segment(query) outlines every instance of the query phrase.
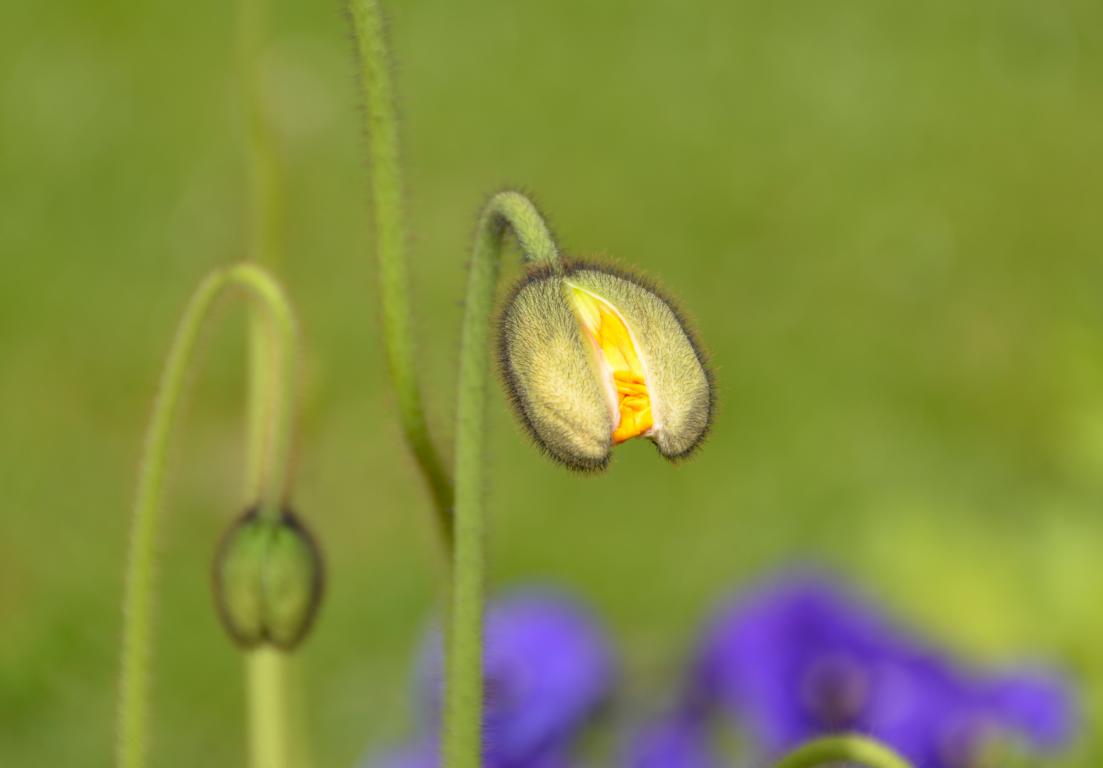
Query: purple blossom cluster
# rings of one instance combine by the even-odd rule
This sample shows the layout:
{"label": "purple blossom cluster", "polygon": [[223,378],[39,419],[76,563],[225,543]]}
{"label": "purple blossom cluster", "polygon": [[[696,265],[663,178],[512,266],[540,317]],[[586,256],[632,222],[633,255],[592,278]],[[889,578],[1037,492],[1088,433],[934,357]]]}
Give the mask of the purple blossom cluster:
{"label": "purple blossom cluster", "polygon": [[[724,764],[714,749],[711,735],[718,723],[734,726],[755,758],[772,758],[810,738],[837,732],[858,732],[873,736],[899,751],[918,768],[978,768],[992,764],[994,750],[1011,747],[1040,755],[1059,750],[1072,737],[1075,721],[1071,693],[1059,677],[1033,669],[985,673],[966,667],[890,623],[870,605],[822,575],[786,576],[722,607],[699,639],[678,694],[664,716],[633,732],[618,763],[624,768],[718,768]],[[489,768],[568,768],[574,743],[611,695],[616,677],[611,645],[592,615],[564,596],[523,591],[494,603],[486,618],[486,732],[483,764]],[[443,672],[440,633],[430,635],[417,668],[420,731],[409,746],[368,764],[374,768],[437,768]]]}
{"label": "purple blossom cluster", "polygon": [[[586,723],[593,718],[614,688],[615,671],[612,648],[593,615],[566,596],[548,591],[525,590],[514,593],[492,604],[485,619],[484,648],[485,698],[483,760],[484,768],[568,768],[570,750]],[[369,764],[377,768],[436,768],[441,764],[439,750],[444,678],[442,639],[439,630],[433,630],[425,642],[417,664],[416,679],[419,731],[411,744]]]}
{"label": "purple blossom cluster", "polygon": [[890,623],[872,607],[821,575],[805,574],[785,577],[723,607],[707,628],[695,654],[683,690],[672,712],[634,737],[626,768],[706,768],[719,764],[709,747],[708,731],[716,715],[725,715],[758,751],[773,757],[811,738],[833,733],[857,732],[869,735],[896,749],[918,768],[978,768],[989,763],[993,750],[1015,746],[1035,753],[1054,752],[1071,738],[1074,720],[1070,693],[1058,677],[1039,671],[1022,670],[986,674],[967,668]]}

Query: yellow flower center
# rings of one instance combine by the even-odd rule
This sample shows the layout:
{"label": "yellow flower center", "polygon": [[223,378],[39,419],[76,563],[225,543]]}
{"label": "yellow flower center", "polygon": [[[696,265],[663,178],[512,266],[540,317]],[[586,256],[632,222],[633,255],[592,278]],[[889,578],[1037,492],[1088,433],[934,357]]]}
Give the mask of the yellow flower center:
{"label": "yellow flower center", "polygon": [[653,425],[651,402],[644,369],[631,333],[623,318],[612,305],[600,297],[576,285],[569,284],[575,309],[583,327],[597,350],[610,390],[615,393],[615,408],[619,418],[612,434],[614,443],[620,443],[649,431]]}

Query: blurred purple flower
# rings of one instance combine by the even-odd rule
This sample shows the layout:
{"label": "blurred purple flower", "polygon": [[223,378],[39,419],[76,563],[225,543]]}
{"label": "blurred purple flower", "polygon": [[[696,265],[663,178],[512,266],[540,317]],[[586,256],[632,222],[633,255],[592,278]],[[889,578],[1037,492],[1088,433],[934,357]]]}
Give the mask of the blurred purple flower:
{"label": "blurred purple flower", "polygon": [[927,682],[931,673],[942,671],[941,660],[920,654],[909,639],[887,626],[874,612],[819,578],[802,577],[777,583],[722,611],[707,631],[695,662],[691,686],[739,715],[749,732],[770,752],[783,750],[814,736],[831,731],[860,730],[877,736],[904,750],[918,747],[916,728],[930,702]]}
{"label": "blurred purple flower", "polygon": [[[369,763],[372,768],[440,768],[442,762],[438,745],[435,740],[424,741],[405,746]],[[564,752],[550,752],[546,754],[535,755],[531,758],[511,765],[526,768],[567,768],[570,764]],[[486,766],[501,764],[487,761]]]}
{"label": "blurred purple flower", "polygon": [[[566,756],[576,734],[609,695],[614,681],[613,656],[608,642],[591,615],[570,598],[547,591],[524,590],[494,602],[487,611],[484,656],[485,662],[484,765],[488,768],[565,768],[568,764]],[[443,655],[440,631],[432,631],[423,648],[417,669],[417,688],[419,736],[414,745],[371,764],[379,768],[437,768],[439,761],[437,746],[441,724],[443,681]]]}
{"label": "blurred purple flower", "polygon": [[640,732],[629,745],[624,765],[628,768],[719,768],[722,764],[714,753],[707,734],[708,724],[706,719],[680,712],[659,720]]}
{"label": "blurred purple flower", "polygon": [[[1073,718],[1069,692],[1055,678],[1024,672],[989,678],[970,673],[891,625],[873,610],[825,578],[807,574],[785,578],[722,610],[707,630],[696,656],[682,702],[671,717],[684,720],[689,712],[703,723],[714,709],[732,713],[756,745],[771,754],[785,751],[808,739],[831,732],[860,731],[886,742],[923,768],[971,768],[993,739],[1017,739],[1036,752],[1062,747],[1071,735]],[[655,730],[670,727],[662,721],[638,736],[634,749],[654,738]],[[631,768],[649,766],[637,757]]]}
{"label": "blurred purple flower", "polygon": [[985,678],[951,672],[933,676],[931,681],[932,693],[929,711],[930,725],[920,737],[921,743],[908,754],[919,765],[952,768],[970,768],[977,765],[989,765],[985,758],[988,749],[1003,742],[1018,744],[1035,753],[1057,751],[1071,739],[1075,717],[1070,693],[1062,683],[1051,675],[1024,671]]}

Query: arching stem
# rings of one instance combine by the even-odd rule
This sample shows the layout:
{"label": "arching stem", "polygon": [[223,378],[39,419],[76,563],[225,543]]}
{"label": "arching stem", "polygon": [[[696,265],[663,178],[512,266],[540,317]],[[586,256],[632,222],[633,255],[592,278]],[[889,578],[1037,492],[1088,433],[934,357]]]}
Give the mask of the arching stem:
{"label": "arching stem", "polygon": [[360,80],[365,121],[375,232],[375,248],[378,261],[384,342],[390,376],[396,392],[399,416],[407,442],[431,492],[439,531],[449,551],[452,535],[453,487],[428,428],[421,393],[417,381],[407,273],[406,231],[398,127],[389,59],[386,45],[381,11],[377,0],[350,0],[349,12],[360,62]]}
{"label": "arching stem", "polygon": [[912,768],[908,761],[886,746],[875,740],[858,734],[842,734],[813,740],[801,745],[777,762],[775,768],[815,768],[841,763],[857,763],[868,768]]}
{"label": "arching stem", "polygon": [[446,768],[478,768],[481,764],[482,710],[483,706],[482,631],[484,577],[483,506],[485,491],[485,405],[490,353],[490,323],[501,258],[503,237],[507,230],[514,234],[527,261],[554,265],[560,262],[557,247],[540,214],[528,199],[514,191],[495,194],[486,207],[479,222],[470,267],[462,330],[458,384],[455,459],[456,501],[454,523],[454,551],[447,646],[444,727],[444,752]]}
{"label": "arching stem", "polygon": [[286,491],[294,405],[297,330],[292,309],[281,287],[269,273],[253,264],[239,264],[212,272],[201,282],[185,309],[164,366],[144,444],[132,517],[125,587],[123,641],[120,680],[117,757],[120,768],[140,768],[145,765],[148,739],[148,701],[157,534],[170,434],[202,324],[216,298],[230,286],[243,288],[255,302],[254,309],[263,319],[270,366],[265,370],[267,405],[262,414],[266,442],[257,451],[257,494],[263,514],[275,517]]}

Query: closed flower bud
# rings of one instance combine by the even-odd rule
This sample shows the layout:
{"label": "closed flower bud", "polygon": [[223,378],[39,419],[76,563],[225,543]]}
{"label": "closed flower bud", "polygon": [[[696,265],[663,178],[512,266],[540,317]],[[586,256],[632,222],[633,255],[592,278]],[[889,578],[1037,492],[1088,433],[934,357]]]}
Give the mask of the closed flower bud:
{"label": "closed flower bud", "polygon": [[613,445],[641,435],[653,441],[664,456],[673,460],[687,455],[700,444],[709,427],[712,410],[712,382],[703,357],[679,313],[663,297],[631,275],[589,265],[573,265],[562,271],[547,270],[530,273],[513,293],[503,313],[500,331],[500,364],[516,410],[535,440],[554,458],[576,469],[601,469],[607,464]]}
{"label": "closed flower bud", "polygon": [[253,507],[236,521],[223,537],[216,554],[213,573],[214,594],[219,615],[226,630],[237,643],[247,649],[267,644],[290,651],[301,642],[311,628],[320,604],[323,588],[323,563],[315,539],[290,510],[283,510],[278,520],[267,520]]}

